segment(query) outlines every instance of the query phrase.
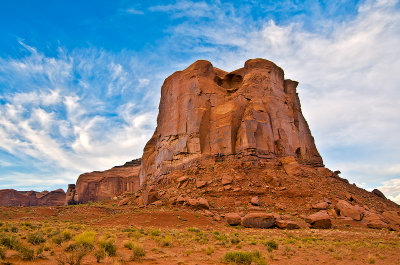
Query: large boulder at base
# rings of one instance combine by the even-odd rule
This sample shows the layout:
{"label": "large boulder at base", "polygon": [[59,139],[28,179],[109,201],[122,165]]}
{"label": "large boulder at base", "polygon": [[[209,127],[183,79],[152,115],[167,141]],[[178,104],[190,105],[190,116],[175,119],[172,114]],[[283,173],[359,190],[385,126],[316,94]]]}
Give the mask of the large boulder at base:
{"label": "large boulder at base", "polygon": [[376,229],[385,229],[389,228],[389,226],[384,218],[379,214],[366,211],[363,219],[362,222],[363,223],[369,228]]}
{"label": "large boulder at base", "polygon": [[122,166],[117,166],[105,171],[96,171],[89,173],[85,173],[79,176],[74,190],[69,191],[68,194],[73,193],[73,198],[68,200],[73,204],[76,203],[86,203],[90,201],[97,201],[105,199],[109,199],[127,192],[134,192],[138,190],[140,186],[139,178],[138,177],[141,160],[137,159],[127,163]]}
{"label": "large boulder at base", "polygon": [[330,217],[326,211],[322,211],[312,214],[305,218],[305,221],[310,224],[311,229],[312,228],[321,229],[328,229],[332,227],[332,222]]}
{"label": "large boulder at base", "polygon": [[385,218],[389,224],[391,229],[396,231],[400,230],[400,215],[398,211],[384,211],[382,214],[383,218]]}
{"label": "large boulder at base", "polygon": [[354,220],[359,221],[363,218],[364,214],[364,208],[357,205],[354,206],[347,202],[343,200],[339,200],[335,206],[335,208],[337,212],[340,216],[349,217],[353,219]]}
{"label": "large boulder at base", "polygon": [[244,227],[255,228],[270,228],[274,226],[275,224],[275,220],[276,220],[273,214],[265,213],[250,213],[245,215],[242,219],[242,224]]}
{"label": "large boulder at base", "polygon": [[250,156],[268,159],[275,159],[285,156],[294,156],[299,163],[317,166],[323,166],[322,159],[317,150],[307,123],[301,112],[300,103],[296,90],[298,82],[284,78],[284,71],[272,62],[264,59],[251,59],[246,61],[244,67],[229,73],[215,67],[210,62],[203,60],[197,61],[184,70],[176,72],[167,78],[162,86],[157,125],[154,134],[145,146],[142,158],[142,166],[140,170],[140,183],[144,183],[148,179],[152,181],[174,169],[181,168],[191,161],[204,157],[229,155]]}
{"label": "large boulder at base", "polygon": [[225,218],[228,224],[232,226],[236,226],[241,224],[241,216],[237,213],[227,213],[225,216]]}

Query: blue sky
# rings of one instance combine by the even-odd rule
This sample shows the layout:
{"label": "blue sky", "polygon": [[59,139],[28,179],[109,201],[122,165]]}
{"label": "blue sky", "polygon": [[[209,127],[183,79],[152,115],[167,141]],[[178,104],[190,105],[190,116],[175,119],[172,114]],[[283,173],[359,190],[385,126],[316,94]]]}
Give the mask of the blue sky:
{"label": "blue sky", "polygon": [[163,80],[175,71],[183,69],[197,59],[207,59],[216,66],[228,71],[240,68],[247,59],[260,57],[272,60],[285,70],[286,77],[300,82],[298,89],[304,113],[325,163],[331,170],[341,170],[342,176],[366,189],[379,188],[393,200],[400,202],[400,110],[398,106],[400,95],[400,3],[394,0],[360,1],[101,1],[5,1],[0,9],[0,136],[0,188],[14,188],[20,190],[66,188],[68,183],[74,183],[80,173],[96,170],[103,170],[140,156],[144,145],[152,134],[156,124],[157,109]]}

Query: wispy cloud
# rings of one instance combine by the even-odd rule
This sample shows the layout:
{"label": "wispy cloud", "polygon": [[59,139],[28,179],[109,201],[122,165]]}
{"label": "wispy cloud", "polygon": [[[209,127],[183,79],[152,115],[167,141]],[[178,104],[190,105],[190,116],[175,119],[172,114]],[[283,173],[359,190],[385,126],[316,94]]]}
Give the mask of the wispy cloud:
{"label": "wispy cloud", "polygon": [[128,8],[126,11],[127,13],[135,15],[143,15],[144,13],[143,11],[133,8]]}
{"label": "wispy cloud", "polygon": [[[140,156],[144,145],[151,135],[155,125],[156,106],[148,101],[142,101],[132,106],[131,101],[136,97],[146,98],[147,93],[153,94],[153,89],[136,91],[136,87],[151,84],[131,62],[127,63],[122,60],[126,56],[109,54],[102,51],[75,51],[69,54],[61,50],[57,56],[48,57],[36,49],[21,42],[23,46],[29,50],[30,54],[20,59],[0,59],[0,85],[5,88],[0,92],[4,103],[0,105],[0,149],[25,161],[25,169],[30,166],[32,171],[28,174],[23,172],[0,172],[0,178],[7,174],[7,187],[22,188],[47,183],[46,186],[54,186],[75,180],[78,174],[88,171],[106,169]],[[6,161],[1,161],[2,167],[10,164]],[[126,101],[119,98],[127,96]],[[114,97],[118,98],[117,105]]]}

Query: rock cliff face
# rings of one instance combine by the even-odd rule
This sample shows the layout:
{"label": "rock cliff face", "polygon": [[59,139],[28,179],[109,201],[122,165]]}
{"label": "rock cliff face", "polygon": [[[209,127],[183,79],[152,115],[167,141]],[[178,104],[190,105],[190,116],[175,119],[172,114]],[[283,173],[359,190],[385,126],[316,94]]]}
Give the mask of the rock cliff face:
{"label": "rock cliff face", "polygon": [[66,196],[65,192],[61,189],[56,190],[49,192],[45,191],[41,192],[30,191],[26,192],[17,191],[13,189],[5,189],[0,191],[0,206],[57,206],[66,205]]}
{"label": "rock cliff face", "polygon": [[157,127],[152,137],[145,146],[139,175],[141,185],[148,179],[154,180],[173,169],[178,168],[190,161],[202,157],[213,155],[235,155],[239,157],[254,156],[269,160],[287,156],[294,156],[299,163],[315,166],[323,166],[322,159],[317,150],[307,123],[302,114],[299,100],[296,90],[298,83],[284,78],[283,70],[270,61],[262,59],[252,59],[245,62],[244,67],[229,73],[214,67],[210,62],[202,60],[195,62],[185,70],[176,72],[166,79],[161,89],[161,97],[157,122]]}
{"label": "rock cliff face", "polygon": [[139,180],[138,176],[140,167],[141,160],[137,159],[127,163],[122,166],[117,166],[105,171],[96,171],[89,173],[85,173],[79,176],[76,185],[73,184],[69,185],[67,192],[67,198],[68,204],[85,203],[92,201],[98,201],[104,199],[109,199],[119,195],[125,192],[135,192],[139,187]]}

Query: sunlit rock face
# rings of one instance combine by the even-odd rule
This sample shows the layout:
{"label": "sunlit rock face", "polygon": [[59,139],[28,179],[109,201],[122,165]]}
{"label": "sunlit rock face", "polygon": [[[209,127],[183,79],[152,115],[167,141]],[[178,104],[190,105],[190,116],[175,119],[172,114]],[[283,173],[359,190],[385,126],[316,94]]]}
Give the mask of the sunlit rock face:
{"label": "sunlit rock face", "polygon": [[69,185],[66,196],[67,204],[74,204],[92,202],[115,197],[127,192],[134,192],[139,189],[139,180],[138,176],[141,160],[137,159],[126,163],[122,166],[117,166],[105,171],[97,171],[81,174],[78,179],[75,185]]}
{"label": "sunlit rock face", "polygon": [[264,59],[253,59],[246,61],[244,67],[229,73],[215,67],[210,62],[203,60],[197,61],[184,70],[176,72],[166,79],[161,89],[161,97],[157,122],[157,127],[152,137],[145,146],[139,175],[141,184],[148,179],[153,180],[175,168],[179,167],[188,162],[205,156],[218,155],[235,155],[239,157],[255,156],[261,159],[274,159],[285,156],[294,156],[299,163],[317,166],[323,166],[322,159],[318,152],[307,123],[302,114],[299,100],[296,90],[298,83],[284,78],[284,71],[272,62]]}

